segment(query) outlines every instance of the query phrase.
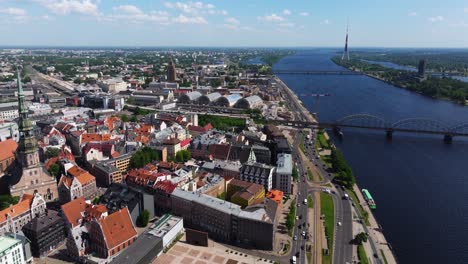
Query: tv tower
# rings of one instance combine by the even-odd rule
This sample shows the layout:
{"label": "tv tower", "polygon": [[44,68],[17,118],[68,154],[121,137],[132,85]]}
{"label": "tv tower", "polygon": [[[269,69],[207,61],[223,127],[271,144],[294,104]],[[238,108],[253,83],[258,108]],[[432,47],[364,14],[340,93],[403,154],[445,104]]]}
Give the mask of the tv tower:
{"label": "tv tower", "polygon": [[345,59],[349,61],[349,57],[348,42],[348,37],[349,23],[349,19],[347,23],[346,38],[344,52],[343,51],[342,60],[344,60]]}

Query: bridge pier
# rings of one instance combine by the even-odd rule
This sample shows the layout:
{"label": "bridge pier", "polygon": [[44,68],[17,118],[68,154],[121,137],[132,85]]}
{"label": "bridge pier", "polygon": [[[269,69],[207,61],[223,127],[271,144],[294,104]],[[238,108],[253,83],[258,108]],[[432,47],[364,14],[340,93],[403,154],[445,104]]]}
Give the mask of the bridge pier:
{"label": "bridge pier", "polygon": [[443,139],[445,144],[451,144],[453,139],[453,136],[451,135],[444,135],[444,139]]}
{"label": "bridge pier", "polygon": [[393,136],[393,130],[386,130],[386,136],[387,140],[392,140]]}

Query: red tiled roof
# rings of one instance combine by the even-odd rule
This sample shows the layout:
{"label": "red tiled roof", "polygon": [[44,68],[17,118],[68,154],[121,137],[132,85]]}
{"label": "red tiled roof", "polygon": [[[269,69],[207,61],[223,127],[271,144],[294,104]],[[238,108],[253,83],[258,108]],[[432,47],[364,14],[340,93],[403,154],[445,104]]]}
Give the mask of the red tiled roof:
{"label": "red tiled roof", "polygon": [[109,141],[111,135],[109,134],[100,134],[88,133],[82,135],[81,142],[82,144],[85,143],[93,141]]}
{"label": "red tiled roof", "polygon": [[8,215],[13,218],[24,213],[30,209],[33,198],[33,196],[28,194],[24,194],[20,202],[5,209],[1,211],[0,212],[0,223],[4,223],[7,219],[7,215]]}
{"label": "red tiled roof", "polygon": [[84,197],[80,197],[67,203],[61,206],[63,212],[68,222],[74,227],[80,224],[79,220],[83,218],[82,213],[83,211],[84,213],[87,206]]}
{"label": "red tiled roof", "polygon": [[10,158],[14,157],[14,154],[16,150],[18,145],[15,140],[11,139],[6,139],[8,140],[2,141],[0,143],[0,161]]}
{"label": "red tiled roof", "polygon": [[86,172],[81,174],[80,174],[77,176],[76,177],[79,182],[83,185],[86,185],[94,181],[95,181],[95,177],[88,172]]}
{"label": "red tiled roof", "polygon": [[133,225],[127,207],[115,212],[104,218],[100,220],[100,222],[107,246],[109,250],[116,247],[129,240],[137,236],[137,233]]}
{"label": "red tiled roof", "polygon": [[160,181],[155,184],[154,189],[160,190],[168,194],[172,193],[174,191],[177,186],[177,184],[173,184],[172,182],[168,180],[163,180],[165,181]]}
{"label": "red tiled roof", "polygon": [[180,147],[184,147],[190,144],[190,143],[192,139],[191,138],[187,138],[189,139],[186,139],[180,142]]}

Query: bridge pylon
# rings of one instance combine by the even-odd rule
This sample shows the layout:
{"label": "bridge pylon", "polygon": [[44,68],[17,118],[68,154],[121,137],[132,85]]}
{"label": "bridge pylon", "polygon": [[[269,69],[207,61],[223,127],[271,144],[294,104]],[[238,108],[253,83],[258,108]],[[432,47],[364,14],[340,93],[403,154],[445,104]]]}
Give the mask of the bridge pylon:
{"label": "bridge pylon", "polygon": [[445,144],[451,144],[453,139],[453,136],[449,134],[445,134],[447,135],[444,135],[444,139],[443,140]]}
{"label": "bridge pylon", "polygon": [[393,129],[387,129],[386,132],[386,136],[387,140],[392,140],[393,136]]}

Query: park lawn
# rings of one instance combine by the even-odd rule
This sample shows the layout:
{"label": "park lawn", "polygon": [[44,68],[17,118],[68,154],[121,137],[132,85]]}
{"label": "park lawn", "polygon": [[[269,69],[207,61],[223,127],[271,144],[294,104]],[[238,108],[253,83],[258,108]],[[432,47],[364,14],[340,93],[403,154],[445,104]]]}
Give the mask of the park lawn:
{"label": "park lawn", "polygon": [[[329,251],[329,258],[328,258],[324,255],[322,259],[323,259],[323,263],[331,263],[331,260],[333,255],[333,247],[334,229],[335,225],[334,212],[334,206],[332,196],[325,193],[320,193],[321,207],[321,214],[325,217],[324,219],[325,233],[327,237],[327,244]],[[325,260],[329,260],[330,262],[325,262]]]}
{"label": "park lawn", "polygon": [[317,141],[320,148],[326,149],[330,149],[330,146],[323,132],[321,134],[320,131],[317,135]]}
{"label": "park lawn", "polygon": [[367,256],[363,245],[358,245],[358,257],[361,264],[369,264],[369,261]]}

